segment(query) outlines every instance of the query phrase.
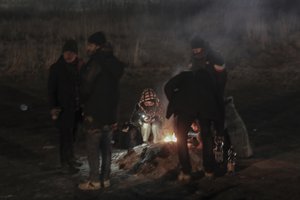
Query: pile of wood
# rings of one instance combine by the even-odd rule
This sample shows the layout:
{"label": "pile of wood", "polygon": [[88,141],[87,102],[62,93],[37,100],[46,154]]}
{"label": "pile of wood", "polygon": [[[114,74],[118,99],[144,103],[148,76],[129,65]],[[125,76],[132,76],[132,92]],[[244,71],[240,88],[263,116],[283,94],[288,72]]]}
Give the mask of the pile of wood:
{"label": "pile of wood", "polygon": [[[158,178],[163,176],[171,171],[178,170],[179,162],[177,152],[177,147],[176,143],[172,142],[162,142],[155,144],[144,144],[137,146],[122,157],[117,160],[120,168],[126,170],[131,173],[138,175],[142,175],[147,176],[154,178]],[[201,150],[194,148],[190,148],[189,150],[192,167],[193,171],[200,171],[202,168],[202,154]]]}

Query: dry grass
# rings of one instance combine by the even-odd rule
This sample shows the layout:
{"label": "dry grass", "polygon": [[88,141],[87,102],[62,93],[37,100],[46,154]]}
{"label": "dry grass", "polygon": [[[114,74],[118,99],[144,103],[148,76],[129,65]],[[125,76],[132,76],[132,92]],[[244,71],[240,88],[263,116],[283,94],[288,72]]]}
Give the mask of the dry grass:
{"label": "dry grass", "polygon": [[[210,42],[213,47],[222,53],[230,64],[249,63],[259,51],[271,48],[274,41],[284,43],[291,34],[299,30],[299,17],[292,13],[286,14],[275,11],[266,11],[262,2],[258,0],[240,1],[230,0],[225,2],[221,0],[210,1],[206,0],[196,1],[174,0],[170,1],[156,0],[141,1],[127,0],[81,0],[71,4],[71,0],[60,1],[56,0],[46,0],[37,2],[33,0],[23,1],[19,0],[20,4],[16,3],[14,7],[8,8],[3,7],[5,1],[1,0],[0,4],[1,8],[0,25],[1,30],[0,35],[0,75],[17,77],[26,80],[36,78],[40,81],[45,81],[48,67],[60,56],[62,43],[67,38],[75,38],[79,43],[81,56],[86,59],[84,48],[87,37],[95,31],[104,30],[114,47],[116,55],[129,65],[125,79],[129,82],[138,79],[144,80],[145,75],[159,82],[163,82],[177,70],[187,64],[189,60],[189,39],[196,33],[200,33]],[[256,54],[249,55],[249,49]],[[30,11],[27,7],[34,7]]]}

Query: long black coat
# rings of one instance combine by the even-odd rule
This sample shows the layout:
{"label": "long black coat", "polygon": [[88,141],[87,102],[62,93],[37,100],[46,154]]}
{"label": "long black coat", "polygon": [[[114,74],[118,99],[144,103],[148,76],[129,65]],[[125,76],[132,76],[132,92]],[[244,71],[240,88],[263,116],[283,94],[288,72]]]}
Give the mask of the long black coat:
{"label": "long black coat", "polygon": [[177,75],[167,82],[164,89],[169,102],[167,110],[167,119],[173,114],[178,115],[186,115],[194,118],[198,118],[215,120],[219,120],[221,116],[220,109],[219,109],[217,93],[215,84],[212,78],[210,73],[206,70],[199,70],[195,71],[188,71],[182,72]]}
{"label": "long black coat", "polygon": [[[210,73],[213,80],[214,84],[216,87],[216,92],[218,103],[218,107],[221,114],[220,124],[224,124],[225,118],[224,94],[224,93],[227,80],[227,72],[224,61],[223,57],[218,53],[214,51],[209,48],[208,50],[207,48],[207,55],[204,59],[204,68],[200,61],[196,59],[192,59],[192,70],[196,70],[201,68],[206,70]],[[215,68],[215,65],[219,66],[223,66],[220,68]]]}
{"label": "long black coat", "polygon": [[117,113],[119,97],[119,82],[124,70],[124,66],[113,54],[111,50],[98,50],[90,59],[86,65],[83,69],[82,74],[82,81],[81,94],[83,102],[84,112],[85,116],[89,116],[93,118],[92,119],[93,126],[97,126],[97,127],[109,124],[114,124],[117,120]]}
{"label": "long black coat", "polygon": [[62,110],[58,119],[58,125],[63,125],[71,128],[74,124],[75,118],[75,113],[79,108],[79,69],[83,63],[82,61],[78,59],[74,62],[70,64],[66,63],[62,55],[50,68],[49,72],[48,83],[48,98],[50,106],[50,109],[57,108],[63,109]]}

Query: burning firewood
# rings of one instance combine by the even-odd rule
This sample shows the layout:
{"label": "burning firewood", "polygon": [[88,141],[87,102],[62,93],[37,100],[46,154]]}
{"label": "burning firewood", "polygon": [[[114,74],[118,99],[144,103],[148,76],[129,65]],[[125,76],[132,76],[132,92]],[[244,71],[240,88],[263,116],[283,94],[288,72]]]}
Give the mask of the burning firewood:
{"label": "burning firewood", "polygon": [[[121,158],[117,160],[120,168],[126,170],[131,173],[138,175],[143,175],[148,176],[154,178],[158,178],[163,176],[170,171],[174,171],[173,170],[178,168],[179,161],[178,163],[177,147],[176,142],[168,140],[173,138],[175,140],[176,136],[172,135],[167,137],[166,142],[162,142],[155,144],[144,144],[137,146],[134,148]],[[193,171],[197,171],[201,170],[202,166],[202,156],[201,150],[194,148],[190,148],[190,157]]]}

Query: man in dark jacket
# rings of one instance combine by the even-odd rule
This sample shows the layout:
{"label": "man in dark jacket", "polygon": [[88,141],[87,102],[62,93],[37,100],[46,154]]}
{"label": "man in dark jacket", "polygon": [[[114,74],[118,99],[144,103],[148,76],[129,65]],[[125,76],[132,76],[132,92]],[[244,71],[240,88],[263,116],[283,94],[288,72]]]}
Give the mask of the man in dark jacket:
{"label": "man in dark jacket", "polygon": [[[101,32],[97,32],[88,37],[87,53],[89,54],[90,58],[82,72],[82,85],[81,89],[84,114],[84,123],[87,134],[87,145],[88,161],[90,169],[90,173],[89,180],[83,183],[79,184],[79,188],[83,190],[96,190],[102,187],[109,187],[110,183],[111,151],[112,130],[115,126],[117,121],[117,112],[119,96],[119,82],[124,70],[124,66],[113,54],[112,48],[106,41],[105,35]],[[101,181],[99,181],[99,150],[101,150],[102,161],[101,164]]]}
{"label": "man in dark jacket", "polygon": [[[196,39],[192,41],[193,61],[190,71],[181,72],[166,83],[165,88],[165,92],[169,102],[167,110],[167,118],[174,114],[174,122],[178,148],[178,155],[182,170],[178,177],[178,181],[189,181],[191,178],[191,167],[187,145],[188,132],[194,120],[198,120],[201,128],[201,136],[203,144],[203,163],[205,175],[210,178],[214,176],[215,166],[215,160],[213,152],[213,135],[211,131],[211,126],[214,125],[218,136],[223,136],[224,119],[223,104],[223,97],[225,82],[222,76],[218,77],[216,69],[221,71],[225,70],[223,66],[220,65],[221,62],[212,56],[204,44],[205,44],[203,40]],[[219,62],[217,65],[215,60]]]}
{"label": "man in dark jacket", "polygon": [[221,120],[223,121],[218,125],[223,127],[218,127],[221,132],[224,128],[225,115],[224,92],[227,80],[227,71],[225,65],[224,60],[219,53],[214,51],[211,49],[209,44],[200,37],[198,36],[197,36],[192,39],[191,43],[192,51],[192,61],[190,65],[192,71],[193,70],[202,69],[200,68],[206,69],[210,73],[217,90],[217,96],[219,107],[221,111],[222,116]]}
{"label": "man in dark jacket", "polygon": [[80,68],[83,64],[82,60],[78,58],[78,49],[77,44],[75,40],[67,40],[63,47],[63,53],[56,63],[53,64],[50,68],[49,76],[48,81],[48,93],[50,108],[51,108],[50,113],[52,118],[56,123],[59,129],[60,135],[60,159],[63,170],[67,170],[73,172],[77,171],[73,167],[80,164],[75,161],[73,149],[73,144],[75,140],[75,134],[79,121],[80,115],[79,90],[79,72]]}

